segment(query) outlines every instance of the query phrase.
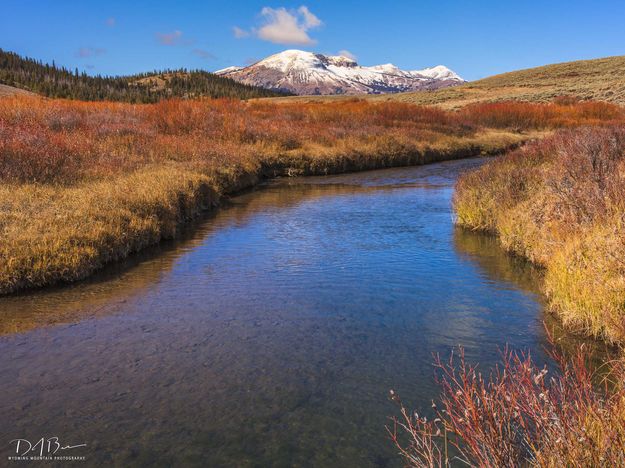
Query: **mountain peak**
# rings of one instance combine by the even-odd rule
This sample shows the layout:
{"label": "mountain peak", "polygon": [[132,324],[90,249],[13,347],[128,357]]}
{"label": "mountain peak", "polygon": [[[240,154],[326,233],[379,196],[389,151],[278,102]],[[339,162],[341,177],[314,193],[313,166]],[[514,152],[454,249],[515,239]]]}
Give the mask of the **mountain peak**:
{"label": "mountain peak", "polygon": [[394,73],[398,71],[401,71],[398,67],[391,63],[386,63],[388,64],[376,65],[369,68],[377,70],[387,73]]}
{"label": "mountain peak", "polygon": [[318,68],[324,66],[318,55],[311,52],[291,49],[270,56],[262,60],[251,66],[261,67],[265,67],[280,70],[286,73],[289,69],[296,68]]}
{"label": "mountain peak", "polygon": [[360,66],[354,59],[343,56],[333,56],[294,49],[289,49],[261,60],[247,67],[231,67],[215,72],[246,84],[281,90],[285,90],[299,94],[377,94],[440,88],[463,83],[463,79],[443,65],[416,71],[405,71],[390,63],[369,67]]}

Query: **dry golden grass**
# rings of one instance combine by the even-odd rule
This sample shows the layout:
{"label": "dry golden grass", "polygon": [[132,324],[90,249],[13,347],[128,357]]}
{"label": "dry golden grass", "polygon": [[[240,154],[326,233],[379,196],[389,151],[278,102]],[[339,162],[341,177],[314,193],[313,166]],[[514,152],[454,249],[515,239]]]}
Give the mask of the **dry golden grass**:
{"label": "dry golden grass", "polygon": [[551,300],[551,306],[570,328],[614,342],[625,344],[625,128],[618,126],[610,128],[583,129],[564,132],[526,147],[483,167],[459,180],[455,197],[455,206],[459,223],[473,229],[492,231],[498,235],[505,248],[546,267],[545,290]]}
{"label": "dry golden grass", "polygon": [[[555,64],[497,75],[458,86],[434,91],[427,91],[369,96],[366,98],[375,101],[394,101],[441,107],[447,109],[455,109],[476,103],[516,100],[531,102],[549,102],[560,96],[573,96],[579,99],[605,101],[625,105],[625,56],[612,57]],[[349,98],[342,96],[297,96],[270,99],[277,102],[328,102],[345,100]]]}
{"label": "dry golden grass", "polygon": [[3,240],[0,244],[0,292],[9,292],[25,287],[41,286],[61,281],[71,281],[84,278],[107,262],[120,259],[162,239],[174,237],[179,223],[198,214],[200,210],[210,207],[217,199],[212,180],[206,176],[179,168],[164,166],[160,168],[141,170],[127,176],[121,176],[109,181],[87,182],[67,187],[35,184],[3,185],[0,189],[1,210],[0,215],[0,232]]}

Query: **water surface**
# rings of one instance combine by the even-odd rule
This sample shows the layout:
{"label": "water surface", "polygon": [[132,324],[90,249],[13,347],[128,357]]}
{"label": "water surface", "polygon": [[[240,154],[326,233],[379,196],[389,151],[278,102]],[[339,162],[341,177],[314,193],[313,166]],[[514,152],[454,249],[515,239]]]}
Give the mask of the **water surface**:
{"label": "water surface", "polygon": [[260,190],[237,197],[216,214],[194,226],[181,240],[162,245],[125,263],[111,267],[87,283],[0,299],[0,455],[8,456],[10,439],[57,436],[69,444],[87,443],[87,447],[76,451],[87,457],[86,465],[309,466],[396,466],[400,462],[384,431],[396,408],[387,398],[393,388],[411,408],[426,409],[436,394],[433,384],[432,353],[448,354],[453,346],[464,345],[468,358],[486,368],[496,362],[503,344],[534,351],[540,362],[544,340],[541,296],[536,293],[537,273],[525,263],[505,255],[493,239],[454,228],[450,203],[454,181],[461,172],[482,164],[479,158],[419,167],[274,182]]}

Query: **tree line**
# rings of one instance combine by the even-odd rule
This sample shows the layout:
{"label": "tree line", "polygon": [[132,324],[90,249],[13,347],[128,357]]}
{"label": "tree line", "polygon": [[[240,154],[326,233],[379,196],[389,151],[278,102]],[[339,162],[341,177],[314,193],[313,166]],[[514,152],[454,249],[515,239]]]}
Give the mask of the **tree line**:
{"label": "tree line", "polygon": [[204,97],[245,99],[285,95],[279,92],[242,84],[231,79],[201,70],[191,70],[183,69],[158,71],[127,76],[91,76],[77,69],[73,71],[61,66],[23,57],[18,54],[0,49],[0,83],[23,89],[52,98],[63,98],[90,101],[118,101],[134,103],[153,103],[165,98],[177,97],[186,98]]}

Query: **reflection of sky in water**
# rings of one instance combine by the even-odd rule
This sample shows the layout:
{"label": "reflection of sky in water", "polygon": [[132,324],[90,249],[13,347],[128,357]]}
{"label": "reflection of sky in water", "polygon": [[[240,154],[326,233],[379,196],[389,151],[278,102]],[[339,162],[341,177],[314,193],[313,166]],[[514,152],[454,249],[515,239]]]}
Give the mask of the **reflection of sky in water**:
{"label": "reflection of sky in water", "polygon": [[[190,464],[386,466],[398,463],[383,428],[395,408],[386,399],[388,390],[394,387],[408,404],[427,409],[432,397],[432,352],[448,353],[451,346],[463,344],[469,357],[486,367],[498,358],[498,347],[509,341],[514,347],[538,349],[543,339],[540,308],[528,267],[506,256],[481,236],[459,232],[451,223],[450,199],[452,182],[459,170],[479,164],[476,160],[324,178],[290,180],[238,198],[180,242],[108,271],[86,284],[0,300],[3,321],[22,333],[0,337],[0,389],[5,403],[0,411],[0,439],[57,433],[72,442],[89,443],[88,458],[92,464]],[[59,322],[56,326],[40,328],[47,322]]]}

